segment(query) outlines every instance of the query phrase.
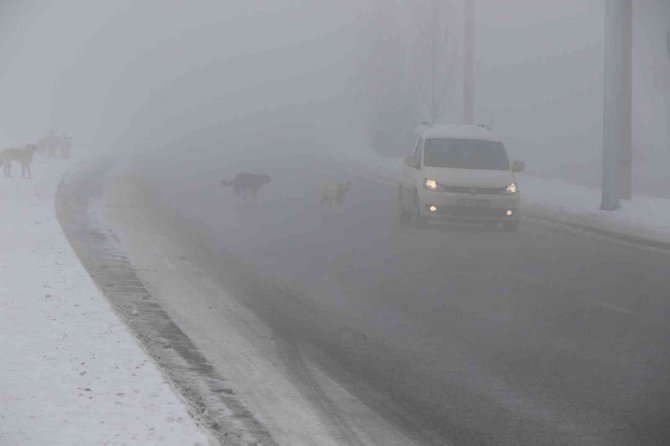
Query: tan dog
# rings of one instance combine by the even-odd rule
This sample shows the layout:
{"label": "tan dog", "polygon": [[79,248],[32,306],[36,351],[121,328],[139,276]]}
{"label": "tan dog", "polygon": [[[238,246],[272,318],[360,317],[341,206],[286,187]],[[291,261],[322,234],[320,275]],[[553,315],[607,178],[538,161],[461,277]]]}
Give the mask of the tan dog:
{"label": "tan dog", "polygon": [[34,154],[39,148],[33,144],[29,144],[24,148],[14,148],[6,149],[0,153],[0,163],[3,167],[4,175],[7,177],[12,177],[11,172],[12,162],[15,161],[21,164],[23,178],[32,178],[30,166],[32,162]]}
{"label": "tan dog", "polygon": [[59,138],[53,129],[51,130],[46,138],[46,147],[49,158],[55,158],[57,153],[58,148],[60,143]]}
{"label": "tan dog", "polygon": [[329,208],[341,209],[346,194],[349,190],[350,186],[350,181],[345,182],[325,183],[322,186],[322,196],[321,203],[322,205],[327,204]]}
{"label": "tan dog", "polygon": [[38,153],[43,156],[47,156],[48,153],[49,139],[48,137],[42,137],[37,141]]}

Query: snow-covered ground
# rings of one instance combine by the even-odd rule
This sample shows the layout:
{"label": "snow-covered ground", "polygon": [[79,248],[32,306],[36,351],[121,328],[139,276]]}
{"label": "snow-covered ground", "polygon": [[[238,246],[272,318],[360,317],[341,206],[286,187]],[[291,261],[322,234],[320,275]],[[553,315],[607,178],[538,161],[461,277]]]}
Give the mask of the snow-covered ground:
{"label": "snow-covered ground", "polygon": [[173,391],[160,372],[120,320],[92,281],[67,242],[55,217],[54,198],[59,182],[68,165],[65,161],[36,158],[33,168],[33,180],[20,179],[20,166],[14,165],[14,179],[0,178],[0,351],[0,445],[204,445],[210,442],[188,413],[185,405]]}
{"label": "snow-covered ground", "polygon": [[526,214],[559,222],[621,235],[670,245],[670,200],[661,198],[639,195],[635,195],[632,200],[621,200],[621,209],[614,211],[600,211],[601,193],[599,189],[585,187],[561,180],[553,180],[525,174],[518,175],[522,196],[523,210]]}
{"label": "snow-covered ground", "polygon": [[[523,173],[517,175],[522,196],[522,211],[525,215],[588,229],[592,229],[626,237],[666,244],[670,244],[670,200],[649,196],[635,195],[631,201],[621,201],[622,208],[613,212],[599,210],[601,195],[600,190],[586,187],[566,181],[548,179]],[[389,181],[397,181],[400,177],[402,159],[376,156],[368,149],[363,148],[360,155],[337,156],[348,167],[359,170]]]}

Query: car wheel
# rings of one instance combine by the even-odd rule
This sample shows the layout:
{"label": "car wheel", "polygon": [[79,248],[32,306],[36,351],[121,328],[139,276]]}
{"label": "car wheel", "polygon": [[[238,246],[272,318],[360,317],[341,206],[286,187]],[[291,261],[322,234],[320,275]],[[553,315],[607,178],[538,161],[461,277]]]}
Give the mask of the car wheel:
{"label": "car wheel", "polygon": [[512,221],[507,221],[503,223],[503,227],[506,232],[511,232],[509,233],[517,232],[518,227],[519,223],[519,219]]}
{"label": "car wheel", "polygon": [[402,186],[398,186],[398,204],[399,220],[401,224],[406,225],[410,223],[410,215],[405,209],[403,201],[403,193]]}

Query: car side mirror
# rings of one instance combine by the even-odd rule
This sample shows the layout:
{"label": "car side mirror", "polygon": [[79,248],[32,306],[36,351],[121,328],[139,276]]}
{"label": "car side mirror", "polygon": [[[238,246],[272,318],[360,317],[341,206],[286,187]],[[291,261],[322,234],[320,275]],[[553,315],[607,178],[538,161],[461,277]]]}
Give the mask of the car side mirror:
{"label": "car side mirror", "polygon": [[522,161],[513,161],[512,166],[512,171],[515,172],[523,172],[525,169],[525,163]]}
{"label": "car side mirror", "polygon": [[413,154],[409,154],[407,155],[406,155],[404,160],[406,165],[409,167],[414,168],[419,168],[418,163]]}

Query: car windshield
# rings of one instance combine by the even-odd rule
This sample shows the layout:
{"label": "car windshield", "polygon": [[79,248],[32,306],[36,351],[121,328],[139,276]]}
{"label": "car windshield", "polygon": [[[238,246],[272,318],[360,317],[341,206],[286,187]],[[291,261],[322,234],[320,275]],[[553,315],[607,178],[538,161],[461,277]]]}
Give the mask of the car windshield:
{"label": "car windshield", "polygon": [[427,139],[424,152],[424,165],[431,167],[470,169],[495,170],[510,170],[509,161],[504,147],[501,142],[492,141],[461,139]]}

